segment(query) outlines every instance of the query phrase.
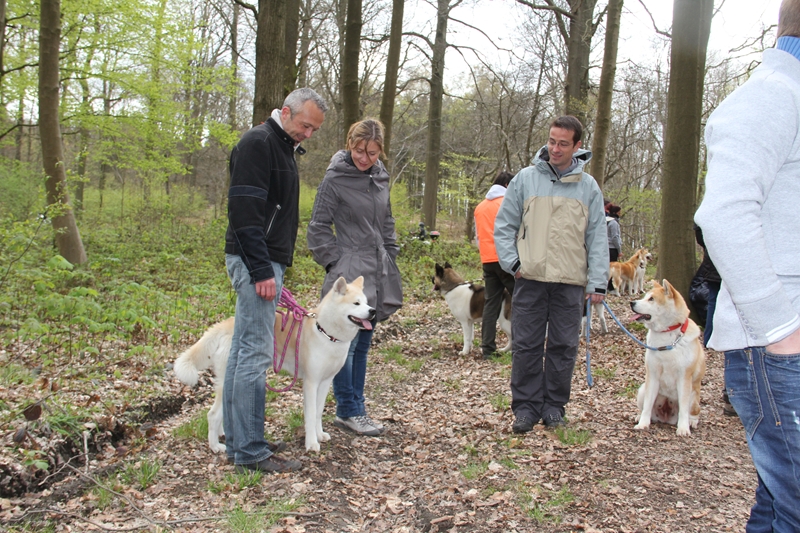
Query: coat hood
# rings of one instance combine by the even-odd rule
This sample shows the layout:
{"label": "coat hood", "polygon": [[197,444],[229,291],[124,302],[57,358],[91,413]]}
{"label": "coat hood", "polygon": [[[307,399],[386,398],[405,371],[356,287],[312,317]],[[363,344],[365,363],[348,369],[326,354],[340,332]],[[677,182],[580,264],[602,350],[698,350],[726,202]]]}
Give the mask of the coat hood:
{"label": "coat hood", "polygon": [[381,189],[388,186],[390,177],[382,161],[378,160],[371,168],[366,171],[360,171],[353,162],[349,152],[346,150],[340,150],[333,155],[326,172],[326,176],[341,183],[344,186],[351,188],[362,188],[370,179]]}
{"label": "coat hood", "polygon": [[[588,150],[581,148],[573,155],[573,160],[574,167],[560,178],[563,179],[569,176],[577,175],[580,176],[585,166],[592,159],[592,152]],[[532,164],[535,166],[543,165],[544,167],[552,172],[556,170],[549,164],[549,153],[545,144],[538,152]]]}

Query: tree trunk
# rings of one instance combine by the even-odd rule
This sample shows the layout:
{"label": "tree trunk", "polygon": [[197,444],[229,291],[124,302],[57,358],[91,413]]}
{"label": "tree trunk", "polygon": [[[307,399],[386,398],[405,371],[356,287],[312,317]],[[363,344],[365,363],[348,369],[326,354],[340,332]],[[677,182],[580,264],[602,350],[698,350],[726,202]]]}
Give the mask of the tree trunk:
{"label": "tree trunk", "polygon": [[399,62],[402,40],[404,0],[393,0],[390,36],[385,78],[380,111],[380,119],[385,126],[384,143],[384,149],[387,159],[390,159],[390,148],[393,116],[397,87]]}
{"label": "tree trunk", "polygon": [[309,15],[313,8],[311,0],[303,0],[302,11],[302,30],[299,37],[300,43],[300,55],[298,64],[297,87],[306,87],[308,84],[308,75],[307,60],[311,46],[311,28],[312,24],[309,19]]}
{"label": "tree trunk", "polygon": [[300,0],[287,0],[287,11],[286,22],[285,45],[284,98],[295,89],[296,85],[298,69],[297,62],[297,49],[299,34],[300,6]]}
{"label": "tree trunk", "polygon": [[359,120],[360,115],[359,108],[359,90],[358,67],[362,22],[362,0],[347,0],[347,7],[344,49],[342,61],[341,92],[343,115],[343,132],[345,137],[351,125]]}
{"label": "tree trunk", "polygon": [[706,55],[713,5],[713,0],[675,0],[673,7],[673,22],[670,73],[662,182],[661,231],[659,252],[658,279],[667,278],[683,296],[688,297],[688,289],[696,268],[695,243],[692,221],[696,202],[703,89]]}
{"label": "tree trunk", "polygon": [[238,127],[237,115],[238,97],[239,88],[238,69],[240,55],[238,47],[238,30],[240,6],[233,0],[231,9],[233,9],[230,28],[231,65],[232,71],[232,78],[234,82],[234,89],[230,97],[229,102],[228,117],[231,130],[235,131]]}
{"label": "tree trunk", "polygon": [[597,0],[569,0],[572,11],[569,27],[568,52],[567,60],[568,66],[565,90],[565,114],[576,116],[585,126],[587,123],[588,90],[589,84],[588,77],[591,42],[595,29],[593,25],[593,15]]}
{"label": "tree trunk", "polygon": [[287,0],[259,0],[259,7],[257,19],[256,42],[255,92],[254,96],[252,124],[257,125],[268,119],[273,109],[282,107],[284,96],[284,89],[285,39]]}
{"label": "tree trunk", "polygon": [[55,231],[55,241],[60,254],[71,263],[78,264],[86,262],[87,258],[69,201],[64,164],[63,149],[59,120],[59,81],[60,17],[60,0],[41,0],[40,33],[39,42],[40,48],[39,71],[39,123],[44,171],[46,175],[46,188],[48,205],[51,210],[52,225]]}
{"label": "tree trunk", "polygon": [[605,179],[605,169],[607,150],[607,145],[611,122],[611,112],[620,27],[621,14],[624,0],[609,0],[607,18],[604,55],[598,94],[597,110],[592,148],[593,157],[591,163],[591,173],[602,190]]}
{"label": "tree trunk", "polygon": [[6,0],[0,0],[0,85],[2,85],[2,78],[4,71],[4,62],[5,40],[6,18],[6,7],[7,3]]}
{"label": "tree trunk", "polygon": [[424,220],[429,230],[436,229],[437,202],[441,149],[443,90],[443,78],[445,63],[445,54],[447,46],[446,37],[449,12],[449,0],[438,0],[437,19],[437,24],[432,61],[432,71],[430,83],[430,99],[428,119],[428,132],[425,183],[423,202],[423,214]]}

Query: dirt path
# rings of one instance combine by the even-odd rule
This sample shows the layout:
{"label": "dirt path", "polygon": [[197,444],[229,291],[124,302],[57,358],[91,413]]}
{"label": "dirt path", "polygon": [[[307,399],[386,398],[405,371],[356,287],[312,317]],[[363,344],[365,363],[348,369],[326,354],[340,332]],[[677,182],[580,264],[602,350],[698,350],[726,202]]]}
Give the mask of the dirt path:
{"label": "dirt path", "polygon": [[[594,388],[586,388],[582,346],[567,414],[572,439],[590,436],[587,444],[565,444],[540,425],[522,438],[511,433],[509,363],[479,360],[477,347],[470,358],[459,356],[460,329],[441,302],[409,305],[377,330],[368,375],[368,401],[371,415],[389,428],[383,438],[354,437],[324,422],[333,439],[320,454],[305,454],[301,427],[290,438],[289,454],[305,463],[303,472],[266,477],[253,487],[239,488],[231,468],[201,440],[174,437],[172,432],[210,405],[208,380],[193,392],[172,381],[166,386],[174,394],[201,399],[202,406],[189,400],[180,413],[154,425],[139,456],[114,457],[113,449],[95,458],[88,471],[96,479],[101,468],[127,461],[159,461],[162,466],[153,484],[141,491],[123,484],[116,487],[130,502],[115,497],[104,507],[85,479],[72,492],[64,489],[74,476],[40,493],[0,501],[3,522],[27,510],[59,510],[43,514],[55,521],[55,531],[110,531],[136,527],[157,531],[159,522],[177,532],[233,531],[231,510],[261,512],[277,500],[303,502],[294,515],[275,515],[276,524],[251,529],[288,532],[397,531],[565,532],[570,531],[645,532],[742,531],[749,512],[756,479],[739,420],[721,415],[722,356],[709,351],[700,425],[690,438],[677,438],[674,427],[656,425],[647,432],[633,431],[635,411],[634,390],[644,377],[642,349],[612,326],[610,335],[592,337]],[[287,413],[301,411],[301,397],[297,388],[269,405],[268,430],[279,435],[285,431]],[[54,502],[52,494],[68,495]],[[622,299],[614,305],[624,310]]]}

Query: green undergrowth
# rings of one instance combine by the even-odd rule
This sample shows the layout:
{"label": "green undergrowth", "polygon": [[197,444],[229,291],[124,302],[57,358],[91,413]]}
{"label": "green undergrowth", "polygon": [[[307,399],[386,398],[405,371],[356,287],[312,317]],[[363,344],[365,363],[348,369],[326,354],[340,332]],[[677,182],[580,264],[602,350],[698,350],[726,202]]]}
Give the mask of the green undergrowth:
{"label": "green undergrowth", "polygon": [[[199,191],[172,184],[169,195],[162,189],[120,188],[118,183],[102,192],[87,186],[82,210],[76,217],[88,262],[75,266],[57,253],[50,218],[55,212],[44,209],[43,183],[37,171],[18,166],[0,170],[0,181],[7,180],[0,193],[0,387],[23,386],[30,394],[0,401],[0,429],[6,432],[19,425],[27,406],[43,397],[43,413],[28,424],[29,432],[60,433],[80,443],[83,430],[97,427],[83,423],[134,409],[165,390],[161,384],[174,378],[169,368],[177,355],[197,339],[211,325],[235,313],[235,295],[227,278],[224,260],[224,240],[228,220],[218,206],[210,205]],[[392,194],[400,252],[397,261],[403,280],[406,300],[440,298],[430,287],[435,263],[450,262],[467,280],[480,277],[480,260],[476,247],[444,230],[438,241],[415,239],[420,213],[406,210],[405,187],[396,187]],[[302,185],[300,225],[293,265],[286,272],[285,283],[301,305],[312,307],[317,303],[324,273],[307,249],[305,231],[310,218],[316,190]],[[397,353],[398,381],[420,370],[425,361],[408,359]],[[83,392],[81,403],[72,407],[62,404],[61,391]],[[186,436],[207,432],[199,419]],[[113,399],[97,393],[98,385],[115,390]],[[441,214],[441,227],[461,227]],[[33,455],[25,460],[44,465],[42,458]]]}

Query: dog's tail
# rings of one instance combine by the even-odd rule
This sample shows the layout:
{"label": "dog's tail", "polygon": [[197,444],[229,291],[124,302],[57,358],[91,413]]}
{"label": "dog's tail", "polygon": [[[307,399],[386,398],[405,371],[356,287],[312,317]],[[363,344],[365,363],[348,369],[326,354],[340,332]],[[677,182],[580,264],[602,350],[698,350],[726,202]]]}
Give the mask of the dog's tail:
{"label": "dog's tail", "polygon": [[176,360],[174,364],[174,371],[178,379],[187,385],[192,386],[197,384],[200,372],[212,366],[214,361],[214,353],[220,349],[224,349],[221,342],[225,334],[223,330],[225,321],[214,326],[205,332],[201,339],[180,355]]}

